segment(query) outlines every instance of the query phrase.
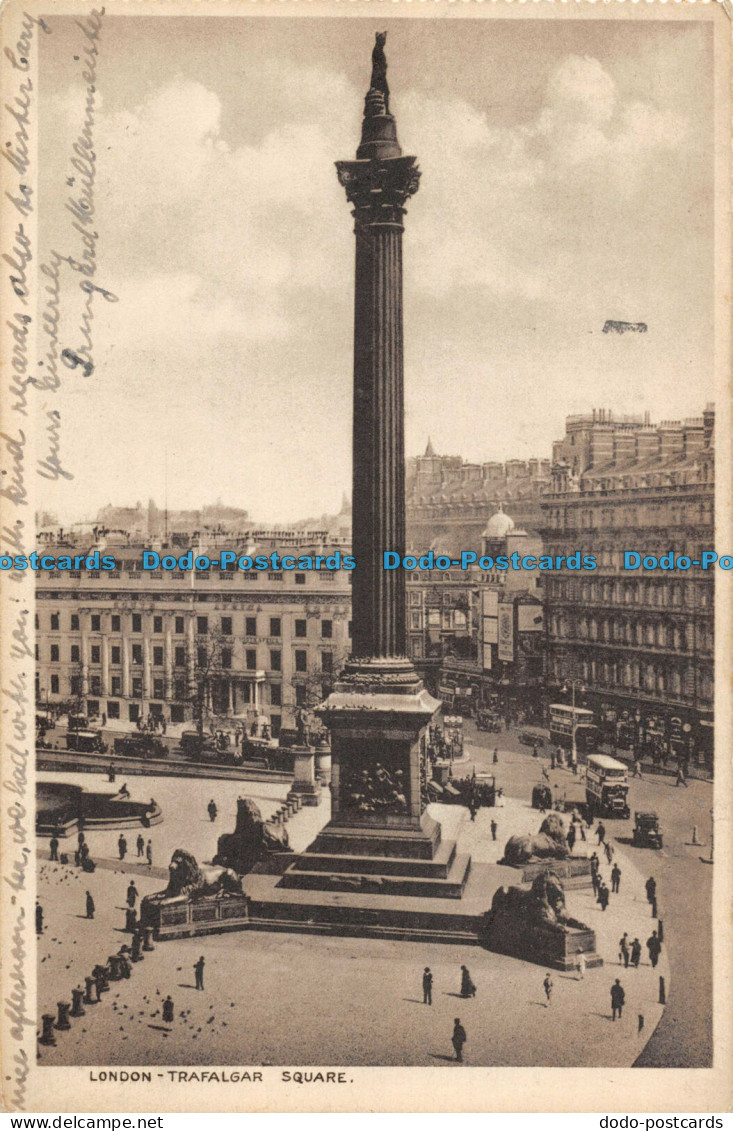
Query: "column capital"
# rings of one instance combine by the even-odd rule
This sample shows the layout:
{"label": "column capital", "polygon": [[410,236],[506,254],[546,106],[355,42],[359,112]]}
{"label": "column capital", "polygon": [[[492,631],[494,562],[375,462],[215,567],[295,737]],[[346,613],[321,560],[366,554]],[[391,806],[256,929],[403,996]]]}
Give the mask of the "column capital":
{"label": "column capital", "polygon": [[354,214],[357,224],[401,224],[405,209],[406,201],[418,191],[420,174],[416,158],[408,156],[374,160],[353,160],[335,162],[339,182],[345,190],[348,202],[354,205]]}

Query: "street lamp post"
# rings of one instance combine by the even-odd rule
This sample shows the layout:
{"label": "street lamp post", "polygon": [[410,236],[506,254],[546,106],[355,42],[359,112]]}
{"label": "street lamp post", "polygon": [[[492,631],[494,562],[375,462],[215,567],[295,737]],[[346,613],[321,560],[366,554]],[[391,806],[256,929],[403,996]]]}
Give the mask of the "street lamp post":
{"label": "street lamp post", "polygon": [[571,690],[572,719],[571,728],[571,744],[570,763],[572,767],[578,765],[576,729],[575,698],[576,688],[582,691],[582,682],[575,680],[571,680],[565,682],[565,689],[567,692],[568,686]]}

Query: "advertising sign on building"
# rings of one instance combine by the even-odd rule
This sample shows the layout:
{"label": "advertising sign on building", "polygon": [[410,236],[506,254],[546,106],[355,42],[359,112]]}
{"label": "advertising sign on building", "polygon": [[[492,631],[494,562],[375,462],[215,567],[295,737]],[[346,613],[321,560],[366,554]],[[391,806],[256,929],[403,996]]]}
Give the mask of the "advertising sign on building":
{"label": "advertising sign on building", "polygon": [[503,661],[512,662],[514,658],[514,606],[510,604],[498,606],[498,658]]}
{"label": "advertising sign on building", "polygon": [[517,632],[541,632],[543,629],[543,610],[541,605],[519,605],[517,611],[518,615],[517,626]]}

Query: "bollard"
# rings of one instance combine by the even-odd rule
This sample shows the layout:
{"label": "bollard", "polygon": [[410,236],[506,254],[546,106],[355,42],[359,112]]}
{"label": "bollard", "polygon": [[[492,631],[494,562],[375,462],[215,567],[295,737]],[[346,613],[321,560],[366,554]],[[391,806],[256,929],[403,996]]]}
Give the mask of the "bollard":
{"label": "bollard", "polygon": [[68,1018],[69,1012],[71,1007],[69,1003],[63,1002],[57,1002],[58,1016],[54,1026],[57,1030],[68,1030],[72,1028]]}
{"label": "bollard", "polygon": [[666,998],[665,981],[663,976],[659,976],[659,1004],[666,1005]]}
{"label": "bollard", "polygon": [[[94,978],[90,976],[86,976],[85,979],[86,989],[84,997],[84,1003],[88,1005],[96,1004],[99,1000],[99,993],[97,984]],[[94,987],[96,991],[96,997],[92,997],[92,987]]]}
{"label": "bollard", "polygon": [[121,980],[122,976],[121,964],[118,954],[109,955],[107,962],[109,969],[109,980],[114,981]]}
{"label": "bollard", "polygon": [[84,1016],[86,1011],[84,1009],[82,1003],[84,992],[81,988],[76,988],[72,990],[72,996],[73,1002],[70,1014],[70,1016],[77,1017]]}
{"label": "bollard", "polygon": [[153,942],[153,926],[146,926],[144,929],[144,934],[143,951],[149,952],[155,949]]}
{"label": "bollard", "polygon": [[693,826],[691,845],[699,845],[698,834],[698,830],[697,825]]}
{"label": "bollard", "polygon": [[658,938],[661,944],[664,940],[664,927],[662,919],[658,919],[658,924],[657,928]]}
{"label": "bollard", "polygon": [[644,1015],[642,1014],[638,1014],[638,1033],[641,1033],[643,1031],[645,1022]]}
{"label": "bollard", "polygon": [[56,1046],[56,1039],[53,1031],[55,1019],[53,1015],[46,1014],[42,1015],[43,1030],[40,1039],[41,1044],[49,1046]]}
{"label": "bollard", "polygon": [[99,965],[93,968],[92,974],[97,986],[98,995],[109,990],[108,977],[108,973],[106,968]]}

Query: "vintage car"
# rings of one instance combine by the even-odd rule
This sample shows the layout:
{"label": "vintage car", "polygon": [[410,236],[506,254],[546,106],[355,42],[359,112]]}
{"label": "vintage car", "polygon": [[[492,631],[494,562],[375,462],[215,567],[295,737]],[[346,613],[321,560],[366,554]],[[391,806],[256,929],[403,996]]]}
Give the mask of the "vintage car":
{"label": "vintage car", "polygon": [[528,730],[522,730],[518,736],[518,741],[523,745],[534,747],[541,749],[545,746],[545,741],[544,737]]}
{"label": "vintage car", "polygon": [[655,812],[638,812],[634,813],[635,821],[632,837],[633,846],[661,849],[663,845],[663,838],[658,816]]}
{"label": "vintage car", "polygon": [[481,731],[486,731],[496,733],[500,732],[502,728],[501,720],[499,716],[493,712],[486,710],[478,710],[476,717],[476,721],[477,729]]}
{"label": "vintage car", "polygon": [[135,733],[114,738],[114,755],[147,759],[168,757],[168,748],[161,740],[147,734]]}
{"label": "vintage car", "polygon": [[98,731],[86,730],[69,730],[65,736],[66,746],[68,751],[83,753],[106,753],[108,748],[103,741]]}

